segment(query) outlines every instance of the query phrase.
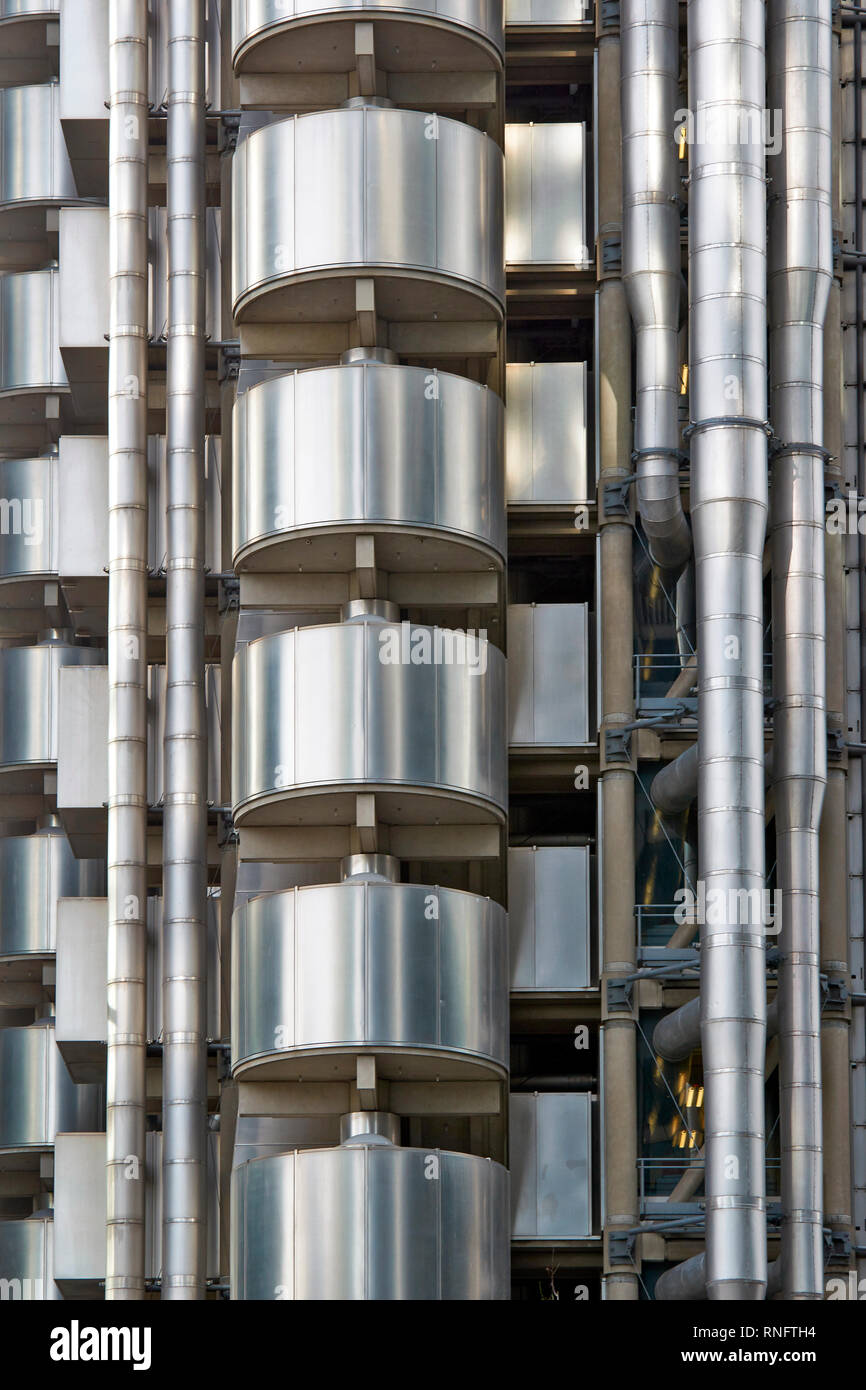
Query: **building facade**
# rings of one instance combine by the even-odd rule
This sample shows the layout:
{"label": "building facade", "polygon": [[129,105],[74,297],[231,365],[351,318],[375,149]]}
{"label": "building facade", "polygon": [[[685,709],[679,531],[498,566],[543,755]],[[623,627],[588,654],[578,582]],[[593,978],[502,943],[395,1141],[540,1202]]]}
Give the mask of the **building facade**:
{"label": "building facade", "polygon": [[0,1296],[15,1299],[809,1300],[835,1297],[866,1273],[866,1048],[863,919],[866,596],[862,10],[817,0],[448,0],[0,0]]}

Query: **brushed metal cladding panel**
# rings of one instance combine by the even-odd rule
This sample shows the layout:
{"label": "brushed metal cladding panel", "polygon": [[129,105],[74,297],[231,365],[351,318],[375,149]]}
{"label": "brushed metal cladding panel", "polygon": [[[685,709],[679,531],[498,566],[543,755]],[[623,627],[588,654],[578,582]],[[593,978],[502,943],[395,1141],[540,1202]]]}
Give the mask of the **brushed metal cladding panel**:
{"label": "brushed metal cladding panel", "polygon": [[[416,28],[431,23],[433,36],[446,25],[492,46],[501,52],[504,42],[502,7],[501,0],[232,0],[233,59],[238,70],[245,68],[244,60],[277,31],[348,18],[355,21],[384,18],[412,23]],[[395,60],[384,53],[381,59],[389,68]],[[415,40],[422,53],[426,52],[423,40]],[[257,59],[255,71],[261,66]]]}
{"label": "brushed metal cladding panel", "polygon": [[587,402],[587,365],[582,362],[510,364],[506,368],[505,450],[506,454],[506,497],[508,502],[567,502],[587,500],[590,496],[588,473],[586,406]]}
{"label": "brushed metal cladding panel", "polygon": [[60,0],[0,0],[0,20],[20,18],[28,18],[34,16],[43,15],[50,17],[60,13]]}
{"label": "brushed metal cladding panel", "polygon": [[506,25],[532,25],[547,26],[585,23],[593,18],[592,0],[506,0]]}
{"label": "brushed metal cladding panel", "polygon": [[438,530],[504,553],[505,527],[501,457],[503,410],[496,394],[452,373],[432,374],[421,368],[375,364],[354,364],[293,373],[267,381],[242,394],[235,407],[234,505],[236,558],[264,539],[280,540],[296,530],[377,524]]}
{"label": "brushed metal cladding panel", "polygon": [[[234,709],[245,711],[233,744],[233,794],[236,811],[257,798],[285,789],[368,783],[451,790],[503,806],[506,798],[505,717],[505,674],[502,653],[485,642],[471,648],[475,664],[405,664],[383,660],[384,640],[401,641],[401,627],[375,622],[305,628],[259,638],[238,650],[234,659]],[[406,625],[408,639],[425,637],[433,647],[435,630]]]}
{"label": "brushed metal cladding panel", "polygon": [[[495,142],[461,122],[396,108],[367,107],[318,112],[274,122],[253,132],[239,145],[233,160],[235,224],[233,251],[233,298],[241,318],[255,292],[284,285],[300,277],[363,266],[403,272],[421,272],[462,282],[463,293],[491,295],[501,307],[505,296],[502,246],[503,157]],[[429,291],[421,281],[406,279],[400,292],[405,304],[389,301],[390,313],[395,317],[430,316]],[[327,319],[335,316],[333,283],[323,286],[317,315]],[[491,310],[479,307],[476,312],[489,319]]]}
{"label": "brushed metal cladding panel", "polygon": [[392,1147],[356,1146],[300,1151],[247,1161],[233,1171],[231,1297],[242,1300],[506,1300],[509,1296],[508,1173],[501,1165],[472,1155]]}
{"label": "brushed metal cladding panel", "polygon": [[512,1234],[515,1239],[575,1239],[592,1235],[591,1140],[591,1097],[586,1094],[564,1093],[512,1093],[510,1100],[510,1148],[512,1192]]}
{"label": "brushed metal cladding panel", "polygon": [[508,610],[509,640],[508,676],[510,743],[515,745],[575,746],[588,742],[589,660],[586,604],[530,604],[510,606]]}
{"label": "brushed metal cladding panel", "polygon": [[0,461],[0,579],[23,577],[30,575],[52,575],[58,572],[58,460],[52,457]]}
{"label": "brushed metal cladding panel", "polygon": [[508,264],[548,264],[581,265],[588,261],[585,203],[585,126],[581,123],[557,123],[542,124],[512,124],[505,127],[506,178],[505,258]]}
{"label": "brushed metal cladding panel", "polygon": [[[55,1265],[56,1280],[65,1295],[75,1299],[100,1297],[99,1283],[105,1279],[106,1251],[106,1190],[105,1173],[106,1137],[104,1133],[63,1134],[58,1134],[54,1157]],[[146,1197],[145,1262],[148,1279],[160,1279],[163,1265],[162,1256],[163,1136],[158,1131],[146,1134]],[[207,1133],[208,1200],[207,1267],[209,1278],[219,1276],[219,1134]]]}
{"label": "brushed metal cladding panel", "polygon": [[103,1096],[101,1087],[94,1085],[77,1085],[72,1081],[55,1043],[53,1025],[37,1024],[27,1027],[10,1027],[0,1030],[0,1153],[52,1147],[56,1131],[75,1132],[102,1128]]}
{"label": "brushed metal cladding panel", "polygon": [[523,991],[563,991],[584,989],[590,986],[590,911],[589,848],[582,846],[516,847],[508,851],[508,868],[511,989]]}
{"label": "brushed metal cladding panel", "polygon": [[[497,1068],[508,1067],[507,927],[501,906],[471,894],[421,885],[343,882],[253,898],[234,913],[232,1043],[234,1067],[257,1057],[272,1058],[281,1052],[328,1047],[382,1045],[467,1054]],[[436,899],[438,918],[430,918],[430,899]]]}
{"label": "brushed metal cladding panel", "polygon": [[79,201],[65,142],[60,125],[60,89],[56,81],[32,86],[12,87],[0,90],[0,207],[28,202],[41,204]]}
{"label": "brushed metal cladding panel", "polygon": [[56,762],[58,757],[59,671],[64,665],[90,666],[104,664],[105,654],[102,650],[58,643],[0,649],[0,768]]}
{"label": "brushed metal cladding panel", "polygon": [[0,275],[0,393],[31,389],[66,389],[68,384],[59,349],[59,271],[53,267],[48,269]]}
{"label": "brushed metal cladding panel", "polygon": [[29,955],[42,955],[56,951],[57,902],[62,898],[100,896],[105,890],[105,868],[103,860],[76,859],[66,837],[61,830],[52,828],[31,835],[0,838],[0,959]]}
{"label": "brushed metal cladding panel", "polygon": [[24,1219],[0,1221],[0,1301],[52,1301],[62,1299],[54,1281],[54,1222],[41,1216]]}

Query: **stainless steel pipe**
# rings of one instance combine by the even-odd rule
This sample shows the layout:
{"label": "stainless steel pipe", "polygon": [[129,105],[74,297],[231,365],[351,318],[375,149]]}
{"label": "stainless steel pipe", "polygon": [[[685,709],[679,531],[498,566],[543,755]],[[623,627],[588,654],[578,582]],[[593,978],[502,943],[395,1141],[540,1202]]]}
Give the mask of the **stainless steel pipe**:
{"label": "stainless steel pipe", "polygon": [[108,385],[109,489],[108,714],[108,902],[106,1164],[107,1202],[105,1299],[138,1300],[145,1293],[146,931],[147,727],[146,723],[147,551],[147,345],[148,323],[147,196],[148,125],[147,62],[148,17],[146,0],[113,0],[109,7],[110,81],[109,156],[110,294]]}
{"label": "stainless steel pipe", "polygon": [[207,1178],[206,900],[207,896],[207,742],[204,647],[205,495],[205,0],[172,0],[168,17],[167,175],[168,307],[166,413],[167,417],[166,708],[164,740],[163,1083],[163,1300],[203,1299],[206,1290]]}
{"label": "stainless steel pipe", "polygon": [[677,106],[679,55],[677,0],[624,0],[621,9],[621,93],[623,197],[623,280],[635,329],[636,363],[634,448],[637,478],[637,503],[653,559],[664,570],[680,573],[691,552],[691,538],[682,505],[679,482],[680,430],[678,421],[679,377],[678,329],[681,291],[679,178],[674,143],[674,116]]}
{"label": "stainless steel pipe", "polygon": [[769,214],[769,272],[771,421],[778,445],[772,468],[771,506],[774,680],[774,789],[778,883],[783,895],[780,946],[780,1118],[782,1183],[781,1276],[785,1299],[819,1299],[823,1297],[822,1134],[819,963],[819,830],[826,775],[823,397],[823,327],[833,269],[831,189],[832,22],[830,0],[767,0],[768,105],[785,117],[781,150],[767,165],[774,185]]}
{"label": "stainless steel pipe", "polygon": [[758,0],[688,0],[689,88],[693,120],[690,153],[689,285],[690,293],[691,514],[696,566],[698,654],[698,815],[701,880],[731,906],[718,923],[702,925],[701,1027],[705,1090],[707,1296],[712,1300],[763,1300],[767,1275],[764,1157],[765,943],[762,921],[741,921],[740,902],[761,901],[765,878],[764,833],[762,560],[767,514],[766,357],[766,205],[764,141],[764,4]]}

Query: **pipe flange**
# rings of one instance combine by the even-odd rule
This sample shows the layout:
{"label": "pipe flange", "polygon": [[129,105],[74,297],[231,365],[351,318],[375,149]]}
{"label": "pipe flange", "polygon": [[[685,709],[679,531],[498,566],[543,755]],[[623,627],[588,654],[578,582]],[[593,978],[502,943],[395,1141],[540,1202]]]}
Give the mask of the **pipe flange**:
{"label": "pipe flange", "polygon": [[769,438],[773,438],[773,431],[768,421],[744,416],[723,416],[721,417],[712,417],[692,422],[683,430],[683,438],[688,439],[700,431],[712,428],[727,426],[760,430]]}

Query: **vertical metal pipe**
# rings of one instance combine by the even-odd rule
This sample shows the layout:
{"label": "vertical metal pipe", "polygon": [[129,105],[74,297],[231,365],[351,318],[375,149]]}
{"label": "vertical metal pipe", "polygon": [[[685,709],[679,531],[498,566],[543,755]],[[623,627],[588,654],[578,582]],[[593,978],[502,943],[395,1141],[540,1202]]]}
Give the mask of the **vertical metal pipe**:
{"label": "vertical metal pipe", "polygon": [[[853,115],[854,215],[853,219],[854,249],[857,254],[854,270],[855,296],[855,434],[857,453],[857,492],[860,499],[866,497],[866,421],[864,417],[864,381],[866,377],[864,358],[864,308],[863,275],[864,234],[863,211],[864,190],[862,19],[859,9],[853,27]],[[866,1223],[866,1047],[866,1008],[856,1002],[852,1007],[851,1031],[852,1199],[855,1232],[862,1232]],[[866,737],[866,579],[866,537],[858,527],[858,551],[860,646],[860,738]],[[863,944],[862,909],[849,939],[849,960],[852,979],[862,978]],[[862,762],[859,777],[862,880],[861,893],[866,880],[866,807],[862,790],[866,784],[866,769]],[[861,1278],[866,1272],[862,1235],[858,1250],[857,1270]]]}
{"label": "vertical metal pipe", "polygon": [[167,374],[167,562],[164,850],[163,976],[163,1299],[190,1300],[204,1297],[206,1283],[207,1101],[207,1052],[206,1048],[207,742],[204,677],[205,459],[205,0],[173,0],[169,8],[167,150],[168,303]]}
{"label": "vertical metal pipe", "polygon": [[148,331],[147,190],[148,129],[146,0],[111,0],[110,15],[109,221],[110,225],[109,431],[109,584],[108,873],[106,1229],[106,1300],[142,1299],[145,1289],[146,930],[147,731],[146,726],[147,491],[147,335]]}
{"label": "vertical metal pipe", "polygon": [[759,0],[688,0],[689,88],[693,122],[690,155],[689,287],[690,291],[691,510],[696,569],[699,684],[698,795],[700,877],[720,908],[702,927],[701,1030],[705,1088],[706,1145],[707,1296],[712,1300],[761,1300],[767,1279],[764,1156],[765,943],[761,906],[764,886],[763,645],[762,560],[767,513],[766,366],[766,196],[764,170],[764,4]]}
{"label": "vertical metal pipe", "polygon": [[821,1299],[823,1290],[822,1146],[819,954],[819,830],[826,776],[823,393],[823,326],[832,275],[831,0],[768,0],[767,44],[769,109],[783,116],[781,151],[768,161],[774,188],[769,211],[769,278],[771,418],[778,446],[774,459],[771,496],[774,692],[774,789],[778,885],[783,893],[779,976],[780,1050],[779,1070],[782,1179],[781,1277],[785,1299]]}
{"label": "vertical metal pipe", "polygon": [[680,572],[691,553],[691,538],[680,495],[679,359],[678,332],[681,287],[679,181],[674,144],[674,113],[676,109],[679,66],[678,0],[623,0],[621,11],[622,57],[623,277],[636,336],[636,383],[634,445],[637,477],[636,498],[654,561],[667,571]]}

